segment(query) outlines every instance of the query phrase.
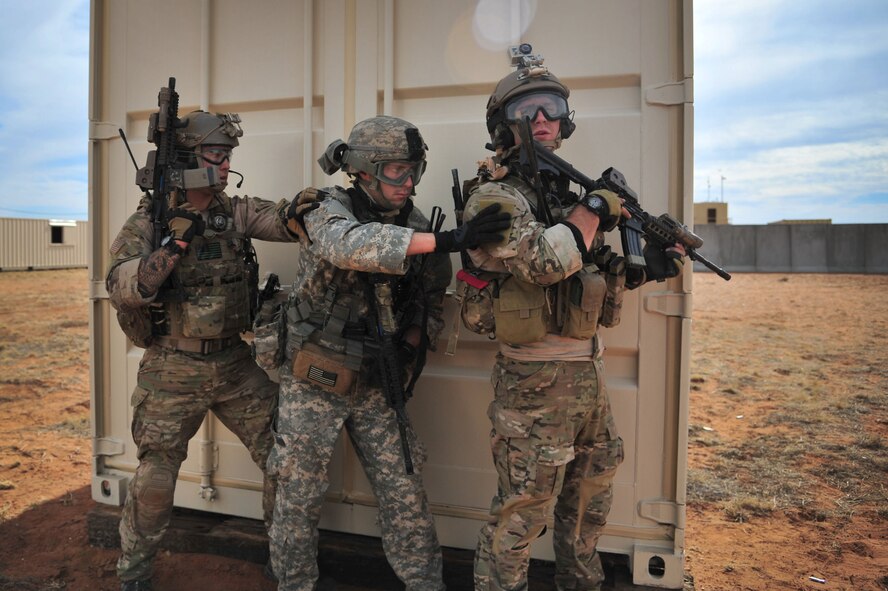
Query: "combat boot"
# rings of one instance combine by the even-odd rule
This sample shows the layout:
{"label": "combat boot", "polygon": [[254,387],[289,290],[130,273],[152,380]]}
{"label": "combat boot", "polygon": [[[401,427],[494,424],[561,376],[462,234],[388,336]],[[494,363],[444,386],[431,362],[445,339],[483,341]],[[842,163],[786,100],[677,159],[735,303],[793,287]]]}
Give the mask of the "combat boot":
{"label": "combat boot", "polygon": [[124,581],[121,586],[121,591],[152,591],[152,585],[150,579],[146,579],[144,580]]}

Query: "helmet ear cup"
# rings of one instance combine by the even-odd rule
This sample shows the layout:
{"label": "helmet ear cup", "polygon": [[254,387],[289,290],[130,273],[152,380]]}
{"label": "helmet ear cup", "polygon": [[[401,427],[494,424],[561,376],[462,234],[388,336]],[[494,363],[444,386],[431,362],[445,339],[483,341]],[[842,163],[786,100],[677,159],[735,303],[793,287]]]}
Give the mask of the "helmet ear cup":
{"label": "helmet ear cup", "polygon": [[509,149],[515,145],[515,139],[514,134],[509,126],[505,124],[499,124],[496,128],[493,134],[493,145],[496,147],[501,147],[504,149]]}
{"label": "helmet ear cup", "polygon": [[576,128],[576,125],[572,119],[566,117],[561,120],[561,135],[562,139],[566,139],[570,137]]}

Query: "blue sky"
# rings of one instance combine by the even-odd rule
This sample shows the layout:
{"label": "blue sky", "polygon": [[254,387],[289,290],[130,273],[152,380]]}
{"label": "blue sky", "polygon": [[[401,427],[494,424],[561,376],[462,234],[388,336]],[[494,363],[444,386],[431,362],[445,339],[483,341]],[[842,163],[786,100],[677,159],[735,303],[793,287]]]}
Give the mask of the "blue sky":
{"label": "blue sky", "polygon": [[732,224],[758,224],[784,219],[832,219],[833,223],[888,223],[888,0],[744,0],[740,2],[694,0],[695,85],[695,201],[722,200],[722,189]]}
{"label": "blue sky", "polygon": [[[759,224],[784,219],[831,219],[835,223],[888,223],[888,0],[742,0],[694,0],[695,88],[695,201],[727,200],[732,224]],[[0,0],[0,180],[0,217],[87,219],[87,177],[89,0]]]}

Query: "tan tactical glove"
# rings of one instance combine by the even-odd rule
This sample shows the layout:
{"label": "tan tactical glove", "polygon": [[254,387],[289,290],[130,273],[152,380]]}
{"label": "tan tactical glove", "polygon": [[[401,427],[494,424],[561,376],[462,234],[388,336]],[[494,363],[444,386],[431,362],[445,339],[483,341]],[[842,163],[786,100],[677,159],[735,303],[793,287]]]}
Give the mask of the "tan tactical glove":
{"label": "tan tactical glove", "polygon": [[170,237],[174,240],[190,243],[195,235],[202,236],[205,229],[205,223],[199,211],[191,203],[186,201],[174,208],[168,210],[166,216]]}
{"label": "tan tactical glove", "polygon": [[304,241],[310,244],[311,240],[307,233],[304,224],[304,217],[306,214],[320,206],[320,203],[328,194],[313,187],[308,187],[294,197],[287,211],[287,227],[290,232],[300,238],[300,241]]}

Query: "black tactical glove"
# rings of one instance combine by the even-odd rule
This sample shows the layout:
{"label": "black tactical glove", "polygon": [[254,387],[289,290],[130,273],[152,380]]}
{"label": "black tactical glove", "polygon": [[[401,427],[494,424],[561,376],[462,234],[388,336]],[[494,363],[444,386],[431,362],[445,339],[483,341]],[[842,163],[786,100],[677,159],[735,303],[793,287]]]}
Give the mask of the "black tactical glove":
{"label": "black tactical glove", "polygon": [[606,232],[613,230],[618,224],[622,210],[622,202],[615,192],[605,189],[601,189],[592,192],[584,196],[579,202],[600,218],[599,231]]}
{"label": "black tactical glove", "polygon": [[492,242],[498,242],[504,239],[501,232],[511,226],[511,217],[509,213],[501,212],[501,204],[493,203],[480,211],[470,220],[465,222],[458,228],[454,230],[434,233],[436,244],[435,253],[458,252],[463,250],[476,248],[482,244]]}
{"label": "black tactical glove", "polygon": [[296,195],[293,199],[287,211],[287,228],[293,234],[299,237],[301,241],[311,242],[305,229],[304,222],[304,216],[320,206],[320,202],[327,196],[326,192],[320,191],[313,187],[308,187]]}
{"label": "black tactical glove", "polygon": [[649,281],[656,281],[661,282],[669,278],[678,276],[683,271],[683,261],[682,254],[672,247],[663,248],[646,243],[643,252],[646,264],[644,270],[630,270],[627,274],[627,288],[633,289]]}
{"label": "black tactical glove", "polygon": [[205,223],[199,211],[189,202],[185,202],[180,205],[167,211],[166,217],[171,239],[188,243],[192,240],[194,236],[202,236],[205,229]]}

